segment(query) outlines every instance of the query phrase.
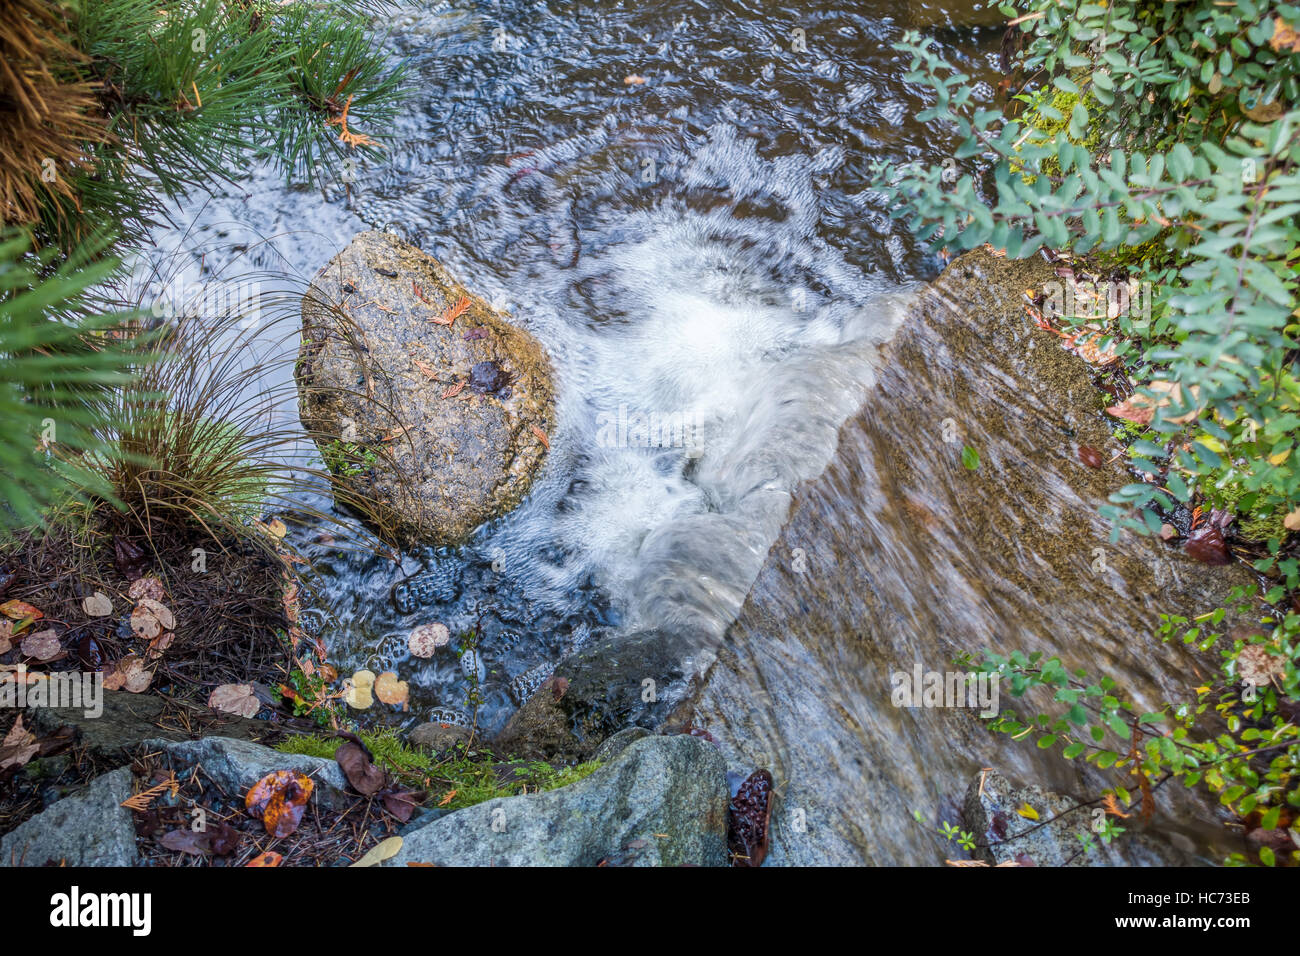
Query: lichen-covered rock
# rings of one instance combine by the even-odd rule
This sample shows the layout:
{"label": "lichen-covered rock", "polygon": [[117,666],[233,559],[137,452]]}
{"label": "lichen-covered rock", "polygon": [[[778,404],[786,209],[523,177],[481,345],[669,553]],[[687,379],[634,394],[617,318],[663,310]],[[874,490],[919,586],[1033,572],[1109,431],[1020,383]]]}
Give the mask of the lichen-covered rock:
{"label": "lichen-covered rock", "polygon": [[686,735],[649,737],[632,743],[616,759],[577,783],[552,791],[491,800],[452,813],[406,834],[401,851],[383,865],[403,867],[414,862],[453,866],[593,866],[603,861],[616,865],[682,865],[721,866],[727,863],[726,841],[728,792],[725,777],[725,764],[717,750],[702,739]]}
{"label": "lichen-covered rock", "polygon": [[96,778],[82,792],[63,798],[41,813],[29,819],[0,839],[0,867],[57,865],[78,866],[132,866],[138,858],[134,825],[130,811],[119,805],[132,795],[132,774],[130,768],[123,767]]}
{"label": "lichen-covered rock", "polygon": [[555,418],[552,370],[542,345],[460,284],[433,258],[387,233],[360,233],[319,272],[302,302],[303,337],[296,373],[301,415],[332,474],[338,499],[363,515],[383,537],[404,544],[456,545],[466,540],[476,527],[515,508],[523,499],[543,464]]}

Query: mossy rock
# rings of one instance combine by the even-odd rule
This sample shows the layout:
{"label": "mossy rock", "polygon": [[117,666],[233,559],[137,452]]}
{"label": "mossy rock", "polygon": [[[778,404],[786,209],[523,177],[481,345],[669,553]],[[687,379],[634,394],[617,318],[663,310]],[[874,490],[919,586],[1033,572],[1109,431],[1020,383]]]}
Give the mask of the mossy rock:
{"label": "mossy rock", "polygon": [[510,511],[522,501],[543,466],[556,416],[552,367],[540,343],[463,286],[434,258],[384,232],[360,233],[319,272],[302,302],[303,334],[296,370],[301,416],[330,468],[337,497],[364,517],[382,537],[402,545],[454,546],[464,542],[479,525]]}

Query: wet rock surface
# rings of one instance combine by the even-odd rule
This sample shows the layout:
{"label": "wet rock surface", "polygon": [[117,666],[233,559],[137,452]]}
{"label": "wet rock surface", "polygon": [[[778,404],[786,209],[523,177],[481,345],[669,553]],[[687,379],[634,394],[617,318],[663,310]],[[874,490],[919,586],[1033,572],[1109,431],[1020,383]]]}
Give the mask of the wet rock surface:
{"label": "wet rock surface", "polygon": [[93,779],[80,793],[65,797],[41,813],[27,820],[0,839],[0,867],[57,865],[78,866],[132,866],[138,861],[135,830],[130,810],[119,805],[131,796],[133,777],[129,767],[123,767]]}
{"label": "wet rock surface", "polygon": [[674,632],[647,631],[625,636],[616,636],[597,641],[560,661],[554,672],[524,703],[492,742],[497,751],[525,758],[575,762],[590,759],[606,739],[631,726],[655,731],[674,716],[676,706],[687,697],[691,681],[700,665],[698,641]]}
{"label": "wet rock surface", "polygon": [[[1190,854],[1160,839],[1158,834],[1135,832],[1142,825],[1135,815],[1121,824],[1129,831],[1122,835],[1122,842],[1105,843],[1092,830],[1096,805],[1082,805],[1080,801],[1035,785],[1017,786],[995,770],[981,771],[969,784],[963,804],[964,827],[973,833],[977,849],[972,856],[992,865],[1012,863],[1022,866],[1142,865],[1159,866],[1188,865],[1197,862]],[[1085,854],[1082,839],[1090,836],[1094,850]],[[1037,814],[1037,820],[1020,812],[1027,807]]]}
{"label": "wet rock surface", "polygon": [[548,792],[492,800],[452,813],[405,834],[402,849],[383,865],[401,867],[417,862],[451,866],[593,866],[598,864],[639,866],[726,865],[727,795],[724,760],[711,744],[689,735],[649,737],[632,743],[616,759],[575,784]]}
{"label": "wet rock surface", "polygon": [[303,422],[313,433],[341,501],[361,513],[383,537],[405,544],[455,545],[464,542],[476,527],[513,509],[523,500],[545,459],[555,414],[551,365],[541,344],[459,283],[433,258],[387,233],[360,233],[318,273],[303,301],[303,339],[296,374]]}
{"label": "wet rock surface", "polygon": [[[768,864],[934,864],[954,853],[936,833],[938,819],[955,820],[967,782],[978,769],[993,765],[1062,793],[1096,793],[1114,782],[1025,742],[992,735],[970,707],[894,707],[891,676],[915,668],[944,673],[961,652],[1035,650],[1116,678],[1148,710],[1188,694],[1193,653],[1153,637],[1159,612],[1200,613],[1221,605],[1230,587],[1249,580],[1243,569],[1199,565],[1159,540],[1125,535],[1114,545],[1098,507],[1128,479],[1121,467],[1087,366],[1024,315],[1023,292],[1054,278],[1044,261],[1010,262],[976,251],[957,260],[920,295],[902,329],[887,347],[878,383],[862,409],[842,426],[837,453],[821,477],[799,486],[793,511],[692,706],[692,722],[722,740],[733,772],[771,768],[779,795]],[[1164,788],[1153,825],[1168,837],[1179,832],[1203,846],[1222,839],[1222,831],[1187,794]],[[1081,444],[1102,451],[1101,468],[1079,461]],[[965,445],[981,456],[977,470],[962,466]]]}

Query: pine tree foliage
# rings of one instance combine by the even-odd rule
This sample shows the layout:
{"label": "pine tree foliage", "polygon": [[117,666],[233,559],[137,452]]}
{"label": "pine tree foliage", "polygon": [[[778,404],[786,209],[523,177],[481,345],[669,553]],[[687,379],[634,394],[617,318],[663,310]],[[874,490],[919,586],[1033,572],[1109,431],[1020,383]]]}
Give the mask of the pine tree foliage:
{"label": "pine tree foliage", "polygon": [[102,463],[149,467],[111,444],[124,393],[152,361],[172,361],[151,342],[131,340],[139,331],[138,313],[113,303],[111,288],[121,266],[115,254],[140,242],[168,200],[236,175],[254,161],[271,161],[289,178],[315,179],[328,164],[353,151],[381,150],[382,133],[397,108],[401,69],[392,67],[371,31],[371,18],[384,4],[323,0],[8,0],[0,6],[0,296],[0,357],[7,370],[0,394],[0,534],[30,524],[70,491],[112,496]]}

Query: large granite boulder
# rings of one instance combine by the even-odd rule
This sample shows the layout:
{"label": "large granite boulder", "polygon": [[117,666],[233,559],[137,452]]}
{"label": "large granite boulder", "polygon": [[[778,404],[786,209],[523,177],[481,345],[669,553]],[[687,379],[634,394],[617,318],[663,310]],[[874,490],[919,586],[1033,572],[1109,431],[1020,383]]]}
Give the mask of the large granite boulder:
{"label": "large granite boulder", "polygon": [[476,527],[515,508],[523,499],[544,462],[555,417],[552,369],[541,344],[455,280],[436,260],[385,232],[360,233],[318,273],[302,303],[303,335],[296,371],[301,415],[331,472],[339,500],[364,516],[383,537],[401,544],[455,545],[466,540]]}
{"label": "large granite boulder", "polygon": [[402,848],[384,866],[430,863],[447,866],[511,866],[678,865],[721,866],[727,863],[726,839],[728,794],[724,761],[716,749],[698,737],[679,735],[649,737],[633,742],[612,761],[577,783],[552,791],[491,800],[451,813],[404,835]]}

